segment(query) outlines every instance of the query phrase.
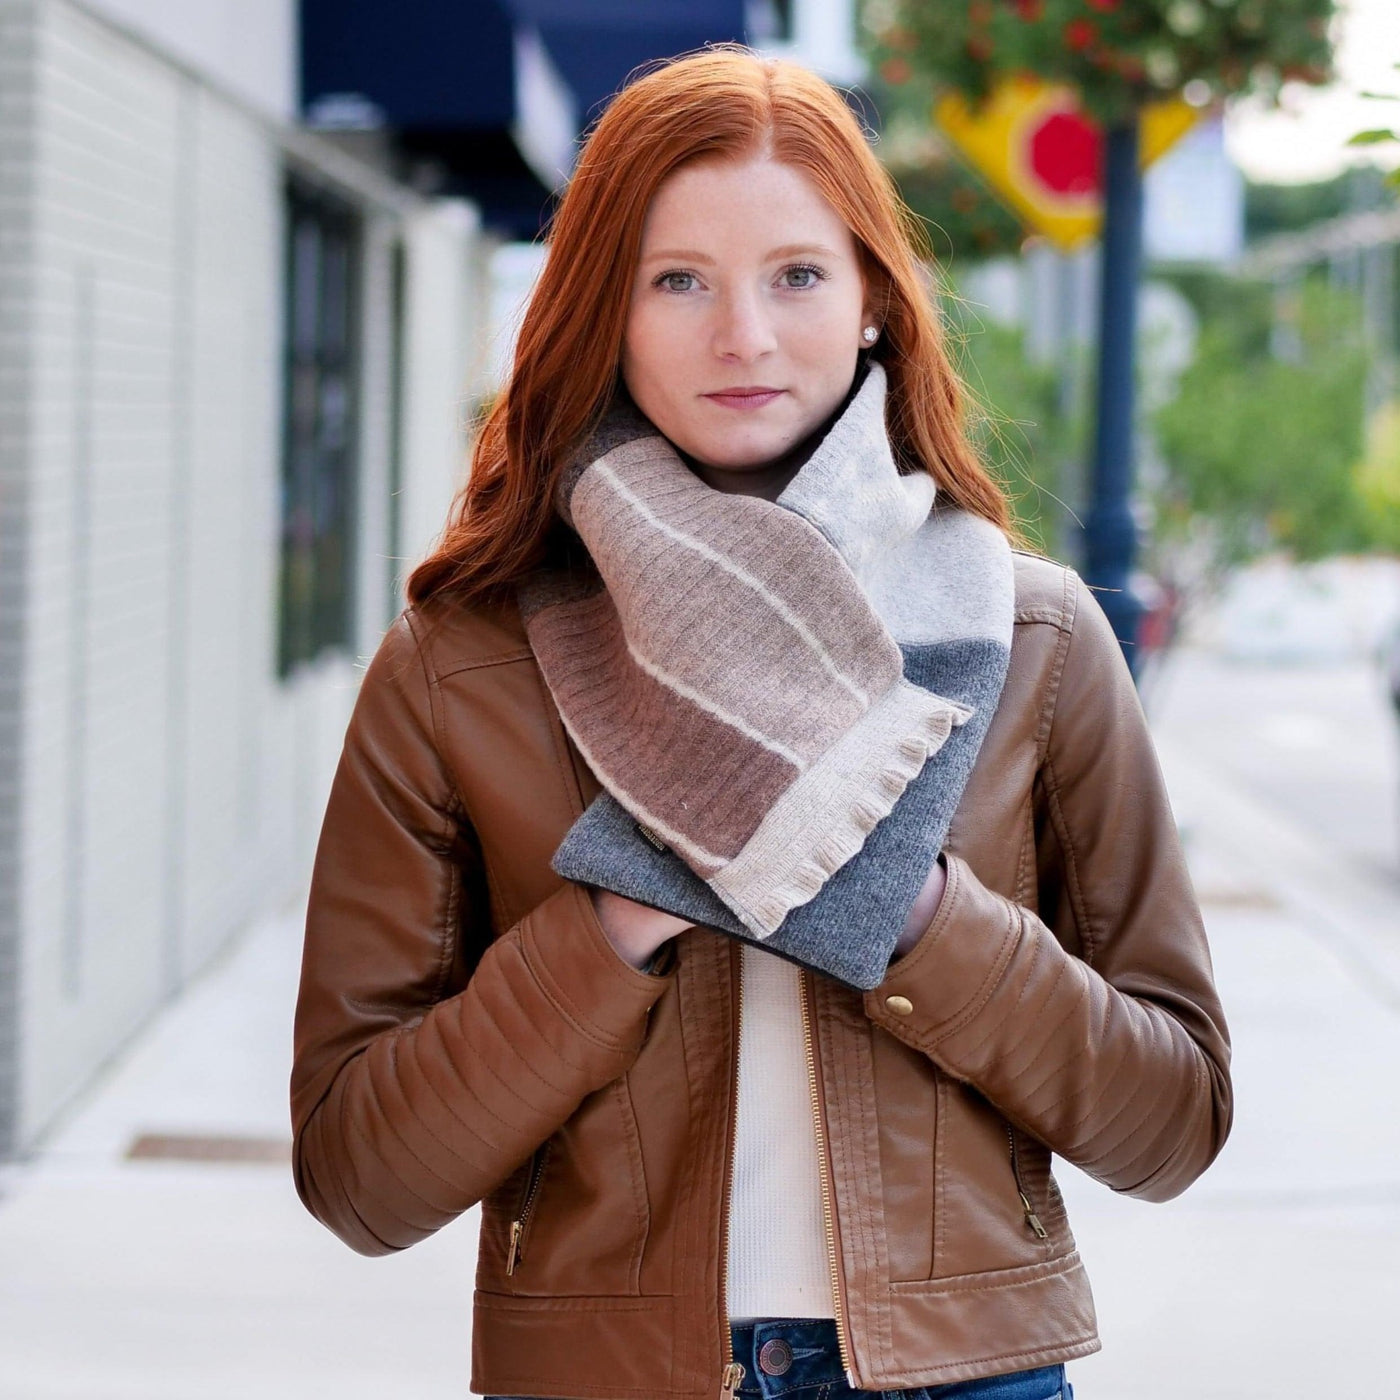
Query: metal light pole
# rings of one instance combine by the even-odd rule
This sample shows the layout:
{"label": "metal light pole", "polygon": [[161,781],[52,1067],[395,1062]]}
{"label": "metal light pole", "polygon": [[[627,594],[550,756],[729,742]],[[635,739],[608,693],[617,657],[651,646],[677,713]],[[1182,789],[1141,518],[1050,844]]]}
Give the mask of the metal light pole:
{"label": "metal light pole", "polygon": [[1110,621],[1135,679],[1138,673],[1137,634],[1142,605],[1128,587],[1137,549],[1137,525],[1131,509],[1135,459],[1134,434],[1135,340],[1142,237],[1142,181],[1139,163],[1139,123],[1135,117],[1108,127],[1105,145],[1105,189],[1096,418],[1090,506],[1084,532],[1084,580],[1095,587],[1097,597]]}

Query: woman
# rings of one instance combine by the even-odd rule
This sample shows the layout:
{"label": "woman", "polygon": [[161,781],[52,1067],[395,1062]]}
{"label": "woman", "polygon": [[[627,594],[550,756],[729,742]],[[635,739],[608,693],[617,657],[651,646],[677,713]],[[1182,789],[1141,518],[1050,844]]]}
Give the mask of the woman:
{"label": "woman", "polygon": [[308,1209],[362,1254],[391,1253],[481,1203],[471,1387],[493,1397],[970,1396],[1039,1400],[1069,1394],[1062,1364],[1099,1348],[1089,1288],[1049,1165],[1054,1151],[1116,1190],[1154,1201],[1177,1196],[1212,1162],[1230,1129],[1229,1045],[1196,903],[1136,691],[1104,615],[1074,571],[1012,546],[1006,500],[965,439],[959,388],[920,271],[914,227],[839,94],[800,68],[727,46],[665,64],[625,88],[595,127],[553,224],[550,255],[522,327],[512,376],[479,435],[470,481],[363,679],[325,817],[310,893],[292,1083],[296,1185]]}

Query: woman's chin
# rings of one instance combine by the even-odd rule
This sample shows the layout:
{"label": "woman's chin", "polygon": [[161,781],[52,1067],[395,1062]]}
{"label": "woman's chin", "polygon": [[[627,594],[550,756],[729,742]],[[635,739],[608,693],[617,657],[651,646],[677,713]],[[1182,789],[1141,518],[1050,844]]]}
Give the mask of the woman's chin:
{"label": "woman's chin", "polygon": [[709,443],[698,445],[696,450],[686,450],[691,459],[711,468],[731,472],[758,471],[774,465],[791,450],[792,442],[787,436],[775,435],[771,442],[750,436],[741,442]]}

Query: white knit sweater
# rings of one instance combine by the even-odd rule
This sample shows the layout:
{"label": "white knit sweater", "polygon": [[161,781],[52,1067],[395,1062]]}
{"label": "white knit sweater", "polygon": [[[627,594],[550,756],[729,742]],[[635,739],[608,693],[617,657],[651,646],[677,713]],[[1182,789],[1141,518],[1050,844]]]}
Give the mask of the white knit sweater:
{"label": "white knit sweater", "polygon": [[823,1215],[816,1134],[803,1039],[799,968],[793,962],[743,942],[743,956],[737,1114],[728,1235],[727,1308],[732,1323],[770,1317],[835,1317]]}

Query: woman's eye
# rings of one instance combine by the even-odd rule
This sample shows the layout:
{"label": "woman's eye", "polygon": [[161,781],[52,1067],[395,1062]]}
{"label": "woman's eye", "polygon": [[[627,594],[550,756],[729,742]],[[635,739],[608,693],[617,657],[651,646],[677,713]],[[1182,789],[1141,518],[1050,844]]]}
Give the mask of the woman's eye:
{"label": "woman's eye", "polygon": [[797,277],[802,280],[795,282],[789,281],[788,285],[795,289],[804,290],[814,285],[825,278],[826,274],[816,267],[808,265],[797,265],[784,270],[783,277],[788,278]]}
{"label": "woman's eye", "polygon": [[[784,285],[791,290],[807,290],[826,278],[827,274],[821,269],[812,265],[795,265],[784,270],[780,275]],[[697,279],[696,274],[686,271],[671,271],[660,274],[654,281],[654,285],[665,292],[674,293],[684,293],[694,290]]]}
{"label": "woman's eye", "polygon": [[694,281],[694,274],[687,272],[676,271],[664,273],[656,279],[656,285],[669,292],[682,292],[690,290],[689,286],[675,284],[678,279],[684,283],[687,279]]}

